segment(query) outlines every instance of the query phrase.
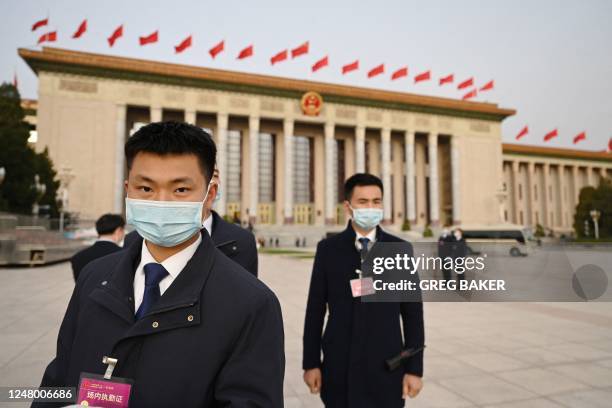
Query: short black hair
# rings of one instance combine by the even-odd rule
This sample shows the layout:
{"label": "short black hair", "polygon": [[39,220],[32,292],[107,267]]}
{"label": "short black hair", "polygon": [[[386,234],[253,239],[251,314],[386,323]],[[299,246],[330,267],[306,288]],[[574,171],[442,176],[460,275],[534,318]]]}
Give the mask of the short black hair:
{"label": "short black hair", "polygon": [[143,126],[128,139],[125,145],[125,155],[128,171],[131,169],[134,158],[139,152],[146,152],[160,155],[179,154],[193,154],[197,156],[202,172],[208,182],[212,177],[216,160],[216,146],[210,134],[201,128],[190,124],[171,121],[153,123]]}
{"label": "short black hair", "polygon": [[345,200],[350,201],[353,191],[356,186],[367,186],[371,185],[378,186],[383,194],[384,194],[383,184],[380,178],[374,175],[367,173],[356,173],[346,180],[344,186],[344,194]]}
{"label": "short black hair", "polygon": [[96,230],[99,235],[104,235],[111,234],[115,232],[117,228],[123,228],[125,225],[125,221],[122,215],[109,213],[101,216],[96,222]]}

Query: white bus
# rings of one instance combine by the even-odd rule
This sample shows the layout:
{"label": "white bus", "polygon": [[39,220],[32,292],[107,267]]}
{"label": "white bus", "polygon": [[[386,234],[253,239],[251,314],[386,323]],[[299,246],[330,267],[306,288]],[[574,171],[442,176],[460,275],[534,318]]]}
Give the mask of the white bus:
{"label": "white bus", "polygon": [[467,244],[471,249],[476,251],[487,252],[494,248],[500,250],[506,251],[511,256],[526,256],[533,251],[538,242],[530,228],[513,224],[500,224],[498,225],[463,225],[456,227],[461,229]]}

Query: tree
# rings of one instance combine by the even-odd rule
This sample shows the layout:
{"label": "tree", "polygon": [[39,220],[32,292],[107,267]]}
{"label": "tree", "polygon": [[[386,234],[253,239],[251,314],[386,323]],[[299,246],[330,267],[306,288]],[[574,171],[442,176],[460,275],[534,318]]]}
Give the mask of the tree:
{"label": "tree", "polygon": [[28,143],[29,131],[28,123],[24,122],[24,113],[21,107],[21,99],[18,91],[12,84],[2,83],[0,87],[0,146],[0,167],[4,167],[6,172],[4,181],[0,186],[0,210],[31,215],[32,207],[36,199],[36,191],[34,187],[35,174],[39,174],[40,182],[46,185],[46,192],[38,204],[50,206],[51,216],[58,216],[58,204],[55,197],[60,184],[56,179],[56,174],[46,149],[41,153],[36,153]]}
{"label": "tree", "polygon": [[599,225],[599,232],[600,238],[608,238],[612,237],[612,180],[608,179],[601,179],[599,186],[597,188],[590,186],[582,188],[579,195],[579,202],[576,208],[573,226],[577,236],[582,238],[585,237],[584,230],[585,221],[589,222],[591,234],[593,236],[593,221],[590,214],[591,210],[597,210],[600,212]]}

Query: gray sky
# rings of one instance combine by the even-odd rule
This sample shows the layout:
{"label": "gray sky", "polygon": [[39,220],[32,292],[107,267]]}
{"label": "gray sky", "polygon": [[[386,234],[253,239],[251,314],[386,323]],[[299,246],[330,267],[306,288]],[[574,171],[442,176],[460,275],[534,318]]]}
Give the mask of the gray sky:
{"label": "gray sky", "polygon": [[[22,95],[28,98],[37,98],[37,78],[17,55],[17,47],[34,47],[40,34],[57,28],[59,39],[51,46],[178,63],[423,94],[460,98],[464,92],[456,89],[458,81],[474,76],[478,86],[494,78],[496,89],[479,95],[476,101],[488,101],[517,110],[517,115],[503,122],[503,140],[511,143],[521,127],[528,125],[531,133],[519,143],[541,145],[544,134],[557,127],[560,135],[545,146],[572,147],[572,138],[581,131],[587,131],[587,139],[575,147],[587,150],[603,150],[612,134],[612,0],[566,1],[541,0],[531,1],[444,1],[418,0],[391,1],[325,0],[296,1],[268,0],[246,1],[132,1],[22,0],[3,3],[3,23],[0,27],[0,80],[11,81],[16,70]],[[294,47],[310,40],[310,54],[272,66],[268,58],[282,49]],[[138,36],[149,34],[160,29],[160,42],[143,47],[138,46]],[[124,26],[124,35],[111,50],[105,40],[121,22]],[[173,46],[193,33],[194,47],[175,56]],[[252,42],[256,48],[254,57],[240,62],[235,59],[238,52]],[[360,58],[361,70],[342,77],[339,67]],[[222,39],[226,40],[226,51],[213,61],[207,50]],[[325,55],[329,55],[331,65],[313,75],[309,66]],[[391,82],[389,73],[406,64],[409,69],[409,78]],[[88,18],[88,31],[79,41],[69,38],[84,18]],[[372,79],[366,79],[366,70],[385,62],[386,74]],[[428,69],[432,70],[433,81],[414,85],[413,76]],[[51,25],[31,33],[31,24],[49,15]],[[455,85],[438,87],[438,77],[455,73]]]}

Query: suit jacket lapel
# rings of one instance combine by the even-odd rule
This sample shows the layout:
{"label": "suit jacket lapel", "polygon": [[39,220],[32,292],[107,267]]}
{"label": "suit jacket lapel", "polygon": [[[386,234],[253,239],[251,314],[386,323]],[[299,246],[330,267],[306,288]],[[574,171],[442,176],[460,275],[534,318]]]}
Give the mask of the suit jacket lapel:
{"label": "suit jacket lapel", "polygon": [[122,252],[122,256],[119,261],[115,266],[108,280],[99,283],[89,296],[100,305],[106,308],[124,320],[130,323],[134,322],[133,280],[135,271],[140,261],[141,247],[143,240],[138,234],[135,242]]}

